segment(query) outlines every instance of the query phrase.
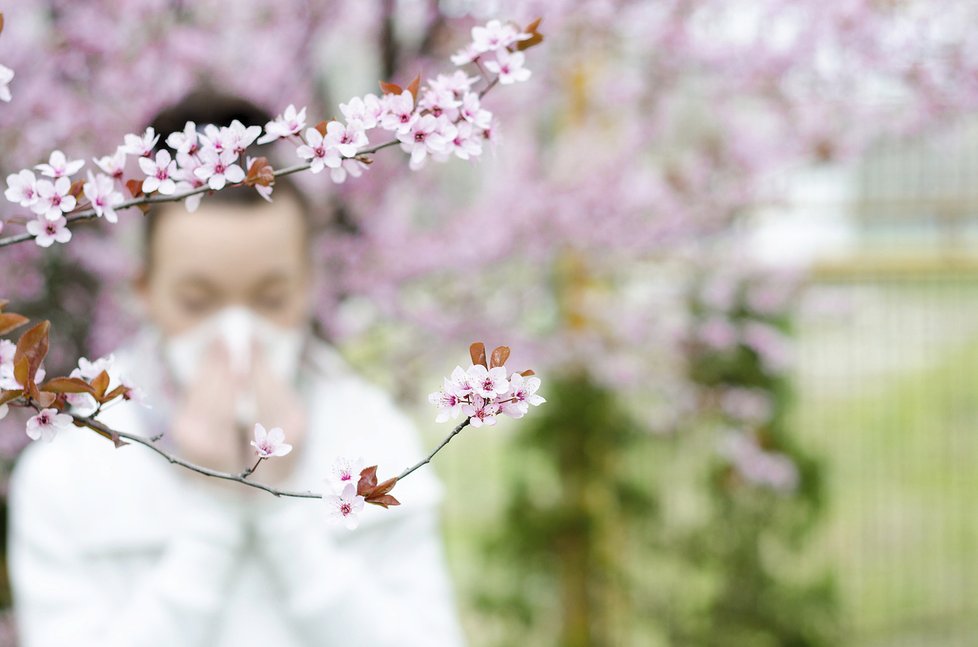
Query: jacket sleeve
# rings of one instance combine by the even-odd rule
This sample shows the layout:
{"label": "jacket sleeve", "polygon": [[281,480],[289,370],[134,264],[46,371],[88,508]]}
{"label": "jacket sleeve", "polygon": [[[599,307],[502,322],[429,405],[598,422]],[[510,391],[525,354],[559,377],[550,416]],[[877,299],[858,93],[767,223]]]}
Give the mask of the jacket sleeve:
{"label": "jacket sleeve", "polygon": [[[244,537],[244,525],[237,510],[189,486],[182,497],[186,512],[178,521],[161,556],[124,600],[116,599],[118,591],[105,588],[91,562],[72,539],[80,516],[72,509],[70,484],[58,482],[58,463],[43,460],[43,456],[27,456],[27,464],[18,465],[11,486],[10,564],[16,615],[22,647],[62,647],[66,645],[109,647],[162,647],[207,645],[236,565]],[[109,499],[101,505],[113,505]]]}

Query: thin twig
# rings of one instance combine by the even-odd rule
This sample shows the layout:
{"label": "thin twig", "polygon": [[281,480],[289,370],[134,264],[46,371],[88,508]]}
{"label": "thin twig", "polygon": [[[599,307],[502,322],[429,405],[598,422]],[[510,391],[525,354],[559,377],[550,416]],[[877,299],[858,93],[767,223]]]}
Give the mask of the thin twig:
{"label": "thin twig", "polygon": [[[68,413],[76,422],[108,438],[116,437],[148,447],[171,463],[208,477],[237,482],[253,488],[265,491],[277,497],[306,498],[322,498],[323,494],[310,491],[293,491],[280,489],[254,481],[246,479],[255,470],[262,459],[260,458],[251,469],[238,474],[228,473],[198,465],[180,458],[166,451],[154,443],[154,439],[148,439],[141,436],[112,429],[103,423],[90,417],[72,413]],[[469,424],[470,419],[466,418],[422,461],[404,470],[396,479],[400,481],[422,466],[429,463],[437,453],[447,445],[450,440]]]}

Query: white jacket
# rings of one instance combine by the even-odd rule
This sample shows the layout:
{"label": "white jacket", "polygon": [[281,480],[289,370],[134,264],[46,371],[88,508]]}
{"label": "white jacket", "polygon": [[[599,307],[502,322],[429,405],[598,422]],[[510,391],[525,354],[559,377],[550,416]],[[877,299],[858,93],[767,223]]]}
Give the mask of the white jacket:
{"label": "white jacket", "polygon": [[[20,459],[11,480],[10,564],[16,616],[23,647],[314,647],[452,646],[464,644],[439,534],[438,507],[444,491],[429,466],[416,471],[392,492],[403,504],[386,510],[368,504],[355,531],[328,523],[325,505],[316,499],[280,499],[262,492],[244,501],[237,491],[226,494],[194,479],[147,448],[135,445],[115,449],[111,442],[85,429],[62,433],[51,443],[34,443]],[[315,344],[303,384],[310,425],[288,488],[321,492],[328,487],[323,480],[335,456],[364,457],[383,480],[424,456],[414,427],[385,394],[352,374],[325,344]],[[119,356],[117,364],[151,393],[160,387],[157,358],[145,336],[132,352]],[[165,409],[148,411],[129,402],[107,411],[101,419],[118,429],[147,435],[166,418]]]}

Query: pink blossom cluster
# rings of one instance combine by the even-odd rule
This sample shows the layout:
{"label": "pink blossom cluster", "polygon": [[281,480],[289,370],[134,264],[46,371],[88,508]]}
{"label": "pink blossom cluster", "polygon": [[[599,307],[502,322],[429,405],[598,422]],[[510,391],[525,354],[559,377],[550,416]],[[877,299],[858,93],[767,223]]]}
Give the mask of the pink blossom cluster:
{"label": "pink blossom cluster", "polygon": [[503,414],[513,418],[521,418],[528,413],[529,405],[538,406],[547,400],[537,394],[542,381],[534,375],[525,376],[517,371],[509,375],[505,366],[487,367],[481,364],[473,364],[467,370],[458,365],[449,377],[445,377],[442,389],[429,395],[428,400],[438,408],[436,422],[444,422],[465,415],[473,427],[490,426],[496,424],[496,416]]}
{"label": "pink blossom cluster", "polygon": [[[146,195],[185,197],[187,211],[195,212],[204,193],[243,183],[256,160],[244,155],[251,147],[286,139],[294,144],[296,153],[313,175],[329,169],[332,182],[343,183],[348,176],[361,177],[370,160],[363,156],[395,143],[410,156],[410,169],[421,169],[429,158],[442,163],[454,157],[467,160],[481,156],[485,142],[494,140],[493,114],[482,106],[482,96],[492,85],[526,81],[530,76],[523,53],[515,50],[519,42],[533,37],[495,19],[483,27],[472,28],[472,42],[464,49],[472,55],[452,57],[458,66],[474,62],[484,74],[471,76],[462,70],[437,76],[422,87],[419,79],[406,89],[390,84],[381,84],[386,92],[355,97],[339,106],[345,120],[332,120],[307,128],[305,107],[298,109],[291,104],[275,119],[262,126],[233,121],[229,126],[186,124],[182,131],[169,133],[164,140],[166,147],[159,146],[161,135],[151,127],[140,133],[126,134],[114,154],[93,160],[100,171],[87,173],[87,181],[76,183],[71,179],[85,167],[85,160],[70,160],[60,149],[51,153],[48,163],[8,175],[4,194],[7,200],[36,214],[25,227],[40,247],[71,241],[68,216],[88,208],[111,224],[118,221],[116,210],[124,206],[123,190],[134,190],[125,177],[128,157],[135,157],[140,172],[139,191]],[[273,178],[251,183],[266,200],[271,200]],[[374,130],[387,131],[393,139],[368,149]]]}
{"label": "pink blossom cluster", "polygon": [[797,488],[799,481],[798,468],[789,456],[785,454],[766,450],[759,445],[754,435],[740,432],[732,432],[721,441],[720,452],[730,463],[745,481],[753,485],[770,488],[778,492],[790,493]]}
{"label": "pink blossom cluster", "polygon": [[361,471],[365,466],[362,458],[351,459],[346,457],[340,457],[335,460],[326,480],[331,490],[323,496],[323,501],[327,507],[329,518],[332,522],[340,524],[351,530],[356,528],[359,523],[359,515],[365,507],[365,497],[358,493],[358,483],[361,476]]}

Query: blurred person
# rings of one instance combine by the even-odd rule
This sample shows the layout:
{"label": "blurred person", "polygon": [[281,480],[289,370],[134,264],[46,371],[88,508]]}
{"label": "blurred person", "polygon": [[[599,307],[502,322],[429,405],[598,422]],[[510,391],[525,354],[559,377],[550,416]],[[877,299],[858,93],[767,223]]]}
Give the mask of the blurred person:
{"label": "blurred person", "polygon": [[[22,647],[362,646],[463,645],[439,531],[438,505],[444,490],[430,468],[417,471],[393,490],[404,505],[386,510],[368,504],[355,531],[330,523],[325,505],[313,499],[279,498],[243,485],[208,477],[174,466],[144,446],[118,448],[93,432],[77,430],[48,443],[33,443],[20,458],[11,482],[10,568]],[[161,433],[160,445],[191,463],[238,474],[257,460],[251,442],[254,423],[283,428],[294,452],[262,462],[250,479],[284,489],[329,492],[325,478],[337,457],[364,458],[386,479],[424,456],[417,432],[386,394],[352,373],[331,346],[312,333],[313,261],[310,248],[310,207],[287,177],[278,179],[271,204],[249,187],[230,189],[205,197],[195,214],[178,202],[155,206],[146,223],[144,266],[136,288],[146,313],[145,326],[132,343],[116,353],[111,371],[146,390],[152,409],[129,403],[109,409],[99,418],[113,428],[152,437]],[[153,122],[162,140],[185,124],[264,124],[270,117],[244,101],[220,96],[194,95]]]}

